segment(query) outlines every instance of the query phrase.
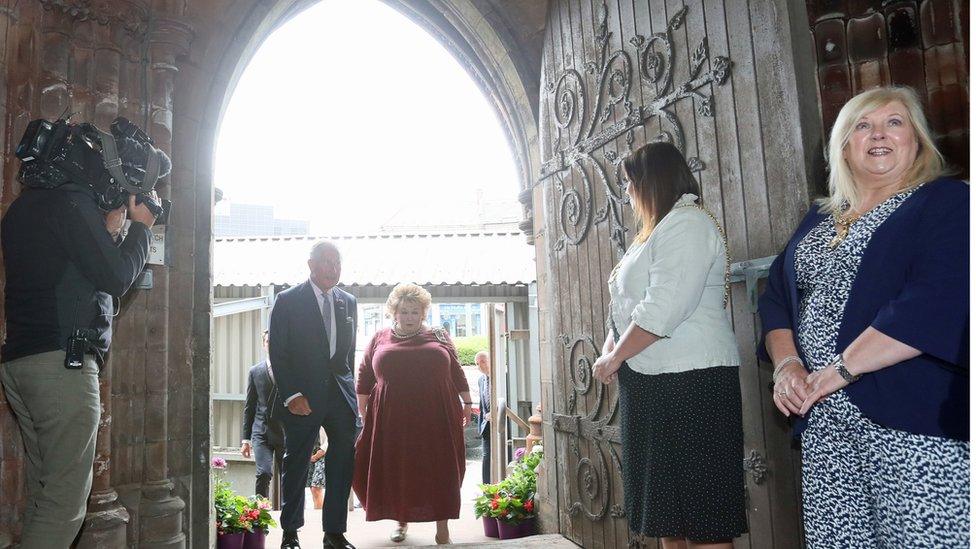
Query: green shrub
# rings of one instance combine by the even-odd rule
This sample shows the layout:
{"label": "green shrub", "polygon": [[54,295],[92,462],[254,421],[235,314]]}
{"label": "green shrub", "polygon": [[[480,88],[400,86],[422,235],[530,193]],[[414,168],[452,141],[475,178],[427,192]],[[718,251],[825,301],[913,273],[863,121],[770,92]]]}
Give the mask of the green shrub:
{"label": "green shrub", "polygon": [[453,339],[454,344],[458,352],[459,360],[462,365],[473,365],[475,362],[474,357],[481,350],[488,351],[488,336],[468,336],[466,337],[457,337]]}

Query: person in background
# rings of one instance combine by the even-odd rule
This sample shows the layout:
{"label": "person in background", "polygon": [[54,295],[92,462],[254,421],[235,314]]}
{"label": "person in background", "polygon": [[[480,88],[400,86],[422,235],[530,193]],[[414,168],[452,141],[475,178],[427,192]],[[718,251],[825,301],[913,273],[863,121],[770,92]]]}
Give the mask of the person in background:
{"label": "person in background", "polygon": [[325,483],[325,462],[322,458],[326,455],[326,451],[323,447],[325,444],[324,432],[320,431],[319,443],[314,446],[308,469],[308,477],[306,483],[312,497],[314,509],[319,510],[323,509]]}
{"label": "person in background", "polygon": [[[276,388],[269,360],[264,360],[252,366],[249,371],[246,398],[243,413],[241,454],[248,459],[253,453],[256,469],[255,494],[266,498],[270,497],[270,484],[276,465],[280,471],[284,450],[284,433],[280,422],[274,416]],[[268,331],[264,330],[262,339],[264,351],[268,350]]]}
{"label": "person in background", "polygon": [[491,454],[490,403],[491,399],[490,382],[490,373],[489,352],[482,350],[475,355],[475,362],[482,375],[478,378],[479,398],[478,429],[482,442],[482,482],[486,484],[491,482],[490,466],[491,462]]}
{"label": "person in background", "polygon": [[698,184],[679,149],[668,142],[645,144],[623,161],[627,193],[640,225],[633,242],[609,277],[609,329],[601,355],[592,367],[595,378],[607,384],[619,375],[619,401],[624,499],[629,528],[635,533],[660,538],[663,549],[733,548],[732,540],[747,531],[744,494],[743,437],[738,349],[727,310],[729,295],[729,252],[724,233],[714,216],[703,207]]}
{"label": "person in background", "polygon": [[945,169],[915,92],[906,87],[881,87],[856,95],[840,111],[829,136],[829,196],[813,205],[784,250],[771,265],[767,287],[760,300],[763,340],[758,349],[760,358],[775,363],[773,400],[783,414],[796,417],[795,432],[801,439],[803,514],[806,547],[968,547],[970,536],[969,347],[969,184],[942,176]]}
{"label": "person in background", "polygon": [[367,521],[390,519],[399,522],[390,537],[395,543],[405,540],[408,522],[436,522],[436,544],[450,544],[448,519],[458,519],[460,511],[460,491],[465,469],[465,448],[463,429],[472,415],[472,402],[467,382],[455,348],[445,330],[427,328],[423,322],[431,302],[430,292],[414,284],[397,284],[385,304],[394,321],[393,327],[378,331],[368,345],[360,365],[356,392],[365,427],[356,445],[356,463],[353,487],[365,510]]}

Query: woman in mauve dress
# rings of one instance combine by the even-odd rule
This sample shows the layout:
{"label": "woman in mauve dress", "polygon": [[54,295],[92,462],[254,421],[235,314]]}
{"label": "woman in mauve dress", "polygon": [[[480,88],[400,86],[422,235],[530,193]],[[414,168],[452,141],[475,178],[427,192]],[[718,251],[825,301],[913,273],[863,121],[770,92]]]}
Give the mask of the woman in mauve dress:
{"label": "woman in mauve dress", "polygon": [[443,329],[426,327],[423,323],[431,301],[430,293],[415,284],[398,284],[385,303],[394,320],[394,327],[377,332],[368,345],[359,368],[357,391],[360,413],[364,420],[363,432],[356,444],[356,460],[353,487],[365,510],[367,521],[390,519],[399,522],[389,538],[396,542],[404,541],[409,522],[437,522],[436,544],[449,544],[448,519],[458,519],[460,510],[460,491],[465,469],[465,449],[463,430],[472,414],[472,402],[468,385],[450,338]]}

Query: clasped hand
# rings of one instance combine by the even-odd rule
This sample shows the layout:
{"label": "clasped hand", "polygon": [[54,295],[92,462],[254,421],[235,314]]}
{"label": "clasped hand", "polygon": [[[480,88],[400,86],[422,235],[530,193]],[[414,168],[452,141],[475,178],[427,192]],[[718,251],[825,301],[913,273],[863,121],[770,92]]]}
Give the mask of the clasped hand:
{"label": "clasped hand", "polygon": [[602,383],[608,384],[614,380],[617,372],[622,365],[622,361],[616,359],[611,352],[599,357],[592,367],[593,376]]}
{"label": "clasped hand", "polygon": [[813,405],[822,401],[848,384],[833,367],[828,367],[809,374],[804,367],[798,363],[794,362],[785,366],[776,380],[773,390],[773,400],[778,409],[786,416],[793,414],[803,417]]}

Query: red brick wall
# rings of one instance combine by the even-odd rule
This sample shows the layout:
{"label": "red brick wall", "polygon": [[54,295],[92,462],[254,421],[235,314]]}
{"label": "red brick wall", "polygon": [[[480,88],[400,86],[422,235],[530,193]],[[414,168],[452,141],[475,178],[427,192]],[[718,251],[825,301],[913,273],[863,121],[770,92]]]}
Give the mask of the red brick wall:
{"label": "red brick wall", "polygon": [[937,137],[937,143],[950,164],[958,169],[962,177],[969,177],[969,125],[968,68],[969,6],[966,0],[912,0],[892,1],[842,0],[809,0],[807,4],[811,34],[817,58],[817,76],[825,136],[829,133],[838,112],[845,102],[860,91],[882,85],[903,85],[913,87],[923,101],[930,124]]}

